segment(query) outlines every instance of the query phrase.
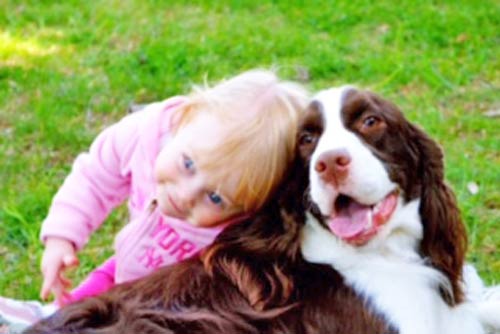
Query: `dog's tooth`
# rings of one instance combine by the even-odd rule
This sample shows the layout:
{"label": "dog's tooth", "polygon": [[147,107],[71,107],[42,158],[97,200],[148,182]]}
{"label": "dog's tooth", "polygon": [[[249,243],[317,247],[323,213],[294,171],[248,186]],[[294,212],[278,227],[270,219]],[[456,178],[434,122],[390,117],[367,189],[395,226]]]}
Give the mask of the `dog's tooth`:
{"label": "dog's tooth", "polygon": [[373,224],[373,212],[370,210],[368,214],[369,214],[369,221],[368,228],[372,228]]}

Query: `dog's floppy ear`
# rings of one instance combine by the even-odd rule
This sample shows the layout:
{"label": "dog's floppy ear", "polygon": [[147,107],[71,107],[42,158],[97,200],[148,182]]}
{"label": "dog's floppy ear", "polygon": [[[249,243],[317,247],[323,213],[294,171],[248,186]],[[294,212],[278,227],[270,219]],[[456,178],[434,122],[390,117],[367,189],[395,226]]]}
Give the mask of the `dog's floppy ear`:
{"label": "dog's floppy ear", "polygon": [[431,261],[433,265],[446,275],[452,284],[453,296],[445,296],[448,303],[452,304],[459,303],[463,298],[463,293],[460,282],[462,278],[462,273],[467,243],[465,227],[462,222],[459,209],[454,194],[444,181],[444,167],[442,150],[430,137],[418,128],[411,124],[411,131],[413,135],[413,141],[417,144],[420,156],[418,169],[421,180],[421,196],[420,213],[424,228],[424,235],[421,245],[421,252]]}
{"label": "dog's floppy ear", "polygon": [[201,257],[207,272],[216,279],[227,279],[235,286],[253,308],[258,311],[274,309],[287,304],[291,295],[294,285],[292,277],[288,270],[288,262],[293,261],[294,255],[289,256],[285,253],[298,247],[298,231],[296,236],[293,227],[288,231],[268,227],[277,224],[281,224],[279,216],[273,215],[269,217],[256,217],[247,221],[236,224],[227,228],[214,243],[203,253]]}
{"label": "dog's floppy ear", "polygon": [[237,223],[226,228],[202,255],[202,260],[208,273],[212,275],[221,275],[232,282],[245,297],[253,308],[260,311],[279,308],[284,305],[290,305],[290,300],[294,285],[290,269],[296,261],[300,261],[300,232],[305,219],[305,210],[303,200],[303,195],[307,184],[307,180],[304,162],[297,157],[290,169],[290,173],[272,200],[253,217],[245,221]]}
{"label": "dog's floppy ear", "polygon": [[227,279],[232,283],[245,298],[252,309],[259,312],[266,311],[270,311],[277,315],[287,310],[294,286],[291,276],[283,267],[278,264],[271,265],[267,263],[253,260],[249,257],[236,256],[236,257],[231,256],[227,253],[223,255],[219,253],[214,256],[209,258],[209,262],[205,262],[206,270],[211,270],[210,274],[217,280]]}

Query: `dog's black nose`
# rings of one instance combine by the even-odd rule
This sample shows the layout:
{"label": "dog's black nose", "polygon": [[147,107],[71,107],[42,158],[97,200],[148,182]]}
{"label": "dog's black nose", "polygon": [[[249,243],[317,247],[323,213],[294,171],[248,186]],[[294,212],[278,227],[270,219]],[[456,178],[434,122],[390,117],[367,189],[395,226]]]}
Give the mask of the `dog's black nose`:
{"label": "dog's black nose", "polygon": [[337,185],[343,181],[344,181],[348,174],[349,166],[351,162],[351,157],[347,150],[343,149],[337,149],[322,153],[318,158],[315,164],[315,169],[323,180],[326,182],[333,182]]}

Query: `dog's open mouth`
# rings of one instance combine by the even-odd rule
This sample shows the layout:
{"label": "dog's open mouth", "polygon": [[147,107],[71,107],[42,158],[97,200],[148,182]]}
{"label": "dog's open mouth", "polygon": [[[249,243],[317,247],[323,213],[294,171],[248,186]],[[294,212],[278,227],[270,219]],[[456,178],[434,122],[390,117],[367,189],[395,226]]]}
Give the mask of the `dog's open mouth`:
{"label": "dog's open mouth", "polygon": [[334,204],[335,208],[334,212],[328,219],[328,227],[336,236],[349,243],[356,245],[362,245],[369,241],[376,234],[380,227],[384,225],[389,220],[397,205],[398,191],[396,190],[389,194],[379,202],[372,205],[367,205],[359,203],[352,198],[348,196],[341,194],[337,197]]}

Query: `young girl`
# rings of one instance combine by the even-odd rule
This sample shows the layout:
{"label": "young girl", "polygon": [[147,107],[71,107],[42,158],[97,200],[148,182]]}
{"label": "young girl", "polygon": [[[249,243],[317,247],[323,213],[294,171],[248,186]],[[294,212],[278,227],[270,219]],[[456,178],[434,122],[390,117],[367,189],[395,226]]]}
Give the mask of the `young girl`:
{"label": "young girl", "polygon": [[[59,305],[102,293],[118,283],[139,278],[158,268],[190,257],[212,242],[225,226],[237,222],[253,211],[259,209],[278,184],[293,156],[298,118],[307,103],[307,95],[304,89],[296,84],[280,81],[271,71],[253,70],[222,82],[212,88],[195,88],[190,95],[173,97],[162,102],[152,104],[104,130],[94,141],[88,153],[81,153],[75,161],[71,172],[55,196],[48,215],[42,225],[41,238],[45,245],[41,266],[44,279],[40,295],[44,300],[52,291]],[[115,255],[91,273],[81,285],[70,293],[66,292],[70,282],[62,275],[66,268],[79,264],[75,253],[83,248],[90,236],[114,208],[128,198],[130,221],[115,238]]]}

